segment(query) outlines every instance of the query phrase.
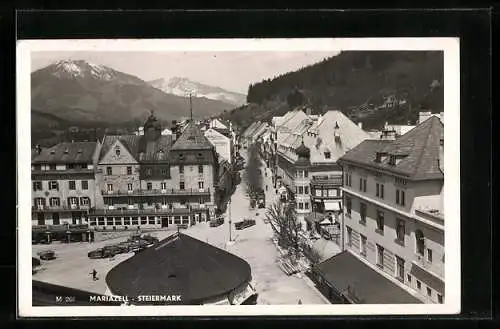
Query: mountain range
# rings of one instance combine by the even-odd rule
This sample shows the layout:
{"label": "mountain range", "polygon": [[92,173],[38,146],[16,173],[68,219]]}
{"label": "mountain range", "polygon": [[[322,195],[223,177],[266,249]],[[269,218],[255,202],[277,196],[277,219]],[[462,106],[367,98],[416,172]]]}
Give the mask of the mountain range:
{"label": "mountain range", "polygon": [[[94,64],[83,60],[62,60],[31,73],[31,104],[33,116],[32,121],[32,126],[42,127],[49,117],[39,114],[49,114],[53,125],[58,118],[65,122],[70,122],[76,124],[98,122],[121,123],[144,119],[152,110],[160,120],[169,121],[190,115],[188,98],[165,92],[154,87],[149,83],[135,76],[118,71],[106,66]],[[197,118],[214,116],[235,106],[231,103],[210,99],[201,95],[192,98],[193,116]]]}
{"label": "mountain range", "polygon": [[355,122],[362,122],[365,129],[380,129],[385,123],[400,124],[414,123],[418,117],[418,112],[424,110],[436,113],[443,111],[444,103],[443,84],[443,53],[439,51],[344,51],[339,54],[312,65],[250,85],[247,98],[248,103],[221,115],[222,119],[227,119],[243,129],[256,120],[270,121],[273,116],[280,116],[300,105],[306,105],[312,110],[312,114],[321,114],[332,109],[340,110]]}
{"label": "mountain range", "polygon": [[199,97],[220,101],[237,107],[246,103],[246,95],[225,90],[219,87],[210,86],[202,83],[196,82],[184,77],[173,77],[167,80],[167,79],[162,78],[150,81],[149,82],[152,86],[166,93],[184,97],[190,92]]}

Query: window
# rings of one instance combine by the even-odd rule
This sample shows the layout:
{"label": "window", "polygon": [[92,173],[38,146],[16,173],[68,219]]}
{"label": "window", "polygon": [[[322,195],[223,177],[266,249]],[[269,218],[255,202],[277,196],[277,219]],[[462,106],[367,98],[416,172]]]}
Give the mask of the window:
{"label": "window", "polygon": [[152,183],[151,182],[147,182],[147,190],[152,190]]}
{"label": "window", "polygon": [[299,186],[298,189],[298,194],[303,194],[304,190],[305,189],[301,186]]}
{"label": "window", "polygon": [[161,173],[163,176],[167,176],[168,172],[167,174],[167,169],[163,168],[162,170],[161,168]]}
{"label": "window", "polygon": [[130,225],[139,225],[138,218],[139,217],[132,217],[132,224]]}
{"label": "window", "polygon": [[86,163],[82,164],[81,163],[81,168],[84,169],[88,169],[88,164]]}
{"label": "window", "polygon": [[430,297],[432,296],[432,291],[428,286],[426,290],[427,290],[427,296]]}
{"label": "window", "polygon": [[184,167],[185,166],[181,165],[179,167],[179,173],[182,174],[184,173]]}
{"label": "window", "polygon": [[403,280],[404,276],[404,259],[398,256],[396,256],[396,265],[397,263],[396,270],[396,277],[401,280]]}
{"label": "window", "polygon": [[380,198],[383,199],[384,199],[384,184],[380,184]]}
{"label": "window", "polygon": [[33,184],[33,190],[36,191],[40,190],[41,192],[42,188],[42,182],[40,181],[34,181]]}
{"label": "window", "polygon": [[405,223],[404,221],[400,219],[396,219],[396,241],[399,243],[404,245],[405,227]]}
{"label": "window", "polygon": [[130,225],[131,219],[130,217],[124,217],[124,225]]}
{"label": "window", "polygon": [[384,261],[384,248],[381,246],[377,244],[377,264],[379,267],[383,267]]}
{"label": "window", "polygon": [[76,188],[76,182],[74,181],[69,181],[69,189],[71,190],[75,190]]}
{"label": "window", "polygon": [[365,179],[363,179],[363,192],[366,192],[367,188],[367,180]]}
{"label": "window", "polygon": [[128,191],[133,191],[133,184],[129,183],[128,182],[127,187]]}
{"label": "window", "polygon": [[161,188],[162,190],[166,190],[166,183],[164,182],[161,183]]}
{"label": "window", "polygon": [[346,196],[345,198],[346,210],[346,216],[350,218],[351,217],[352,203],[352,199],[350,197]]}
{"label": "window", "polygon": [[416,251],[418,255],[424,256],[425,244],[425,238],[423,232],[419,229],[418,228],[415,232],[416,247]]}
{"label": "window", "polygon": [[361,177],[359,180],[359,190],[362,191],[363,187],[363,180]]}
{"label": "window", "polygon": [[331,157],[331,153],[329,152],[324,152],[325,159],[330,159]]}
{"label": "window", "polygon": [[113,192],[113,185],[111,184],[107,184],[107,191],[109,192]]}
{"label": "window", "polygon": [[90,204],[90,198],[88,197],[81,197],[80,200],[80,204],[82,205],[89,206]]}
{"label": "window", "polygon": [[345,173],[345,185],[347,186],[351,186],[351,181],[352,177],[350,173]]}
{"label": "window", "polygon": [[38,206],[45,206],[46,202],[46,199],[44,198],[36,198],[35,200],[35,204]]}
{"label": "window", "polygon": [[116,156],[120,156],[120,149],[116,149],[115,152]]}
{"label": "window", "polygon": [[112,167],[106,167],[107,176],[108,175],[112,175]]}
{"label": "window", "polygon": [[309,209],[309,204],[310,203],[306,202],[304,204],[305,209]]}
{"label": "window", "polygon": [[421,287],[421,283],[418,279],[417,281],[417,287],[420,291]]}
{"label": "window", "polygon": [[307,178],[308,176],[308,172],[306,169],[304,172],[304,177]]}
{"label": "window", "polygon": [[49,199],[49,205],[52,207],[59,207],[60,205],[60,199],[56,197],[54,197]]}
{"label": "window", "polygon": [[309,194],[309,187],[305,186],[307,187],[304,187],[304,194]]}
{"label": "window", "polygon": [[367,207],[365,203],[360,203],[360,223],[364,225],[366,224],[366,217]]}
{"label": "window", "polygon": [[437,294],[438,303],[442,304],[443,302],[443,296],[441,294]]}
{"label": "window", "polygon": [[304,203],[300,202],[298,204],[299,209],[303,209],[303,204]]}
{"label": "window", "polygon": [[49,184],[49,190],[58,190],[58,182],[56,181],[50,181]]}
{"label": "window", "polygon": [[82,190],[88,190],[88,181],[84,180],[81,181]]}
{"label": "window", "polygon": [[132,167],[130,166],[128,166],[126,170],[127,170],[127,175],[132,175]]}
{"label": "window", "polygon": [[67,164],[66,167],[66,169],[74,169],[75,168],[74,164]]}
{"label": "window", "polygon": [[427,249],[427,261],[431,263],[432,263],[432,249]]}
{"label": "window", "polygon": [[378,183],[376,183],[376,197],[379,197],[379,190],[380,184]]}
{"label": "window", "polygon": [[56,170],[56,165],[54,164],[50,164],[49,166],[49,170]]}
{"label": "window", "polygon": [[403,206],[405,206],[405,191],[403,190],[396,189],[396,204]]}
{"label": "window", "polygon": [[198,173],[202,174],[204,172],[204,168],[203,165],[198,165]]}
{"label": "window", "polygon": [[130,206],[133,205],[133,199],[132,198],[128,198],[127,200],[127,204]]}
{"label": "window", "polygon": [[412,279],[411,275],[409,274],[407,274],[407,279],[408,283],[411,283]]}
{"label": "window", "polygon": [[146,168],[146,176],[151,176],[152,174],[152,168]]}
{"label": "window", "polygon": [[199,181],[198,184],[199,189],[203,189],[204,187],[204,182],[203,181]]}
{"label": "window", "polygon": [[113,223],[113,218],[111,217],[107,217],[106,220],[106,225],[109,226],[113,226],[114,222]]}
{"label": "window", "polygon": [[142,216],[140,219],[141,226],[142,225],[146,225],[147,223],[147,218],[146,216]]}
{"label": "window", "polygon": [[366,246],[367,238],[363,235],[360,234],[361,243],[360,248],[360,254],[366,256]]}
{"label": "window", "polygon": [[352,245],[352,229],[350,227],[346,227],[347,233],[347,245],[350,246]]}
{"label": "window", "polygon": [[154,225],[155,223],[155,218],[153,217],[149,217],[148,222],[150,225]]}
{"label": "window", "polygon": [[180,190],[184,190],[185,188],[185,184],[182,180],[179,184],[179,186]]}
{"label": "window", "polygon": [[377,231],[378,229],[379,233],[383,233],[384,231],[384,213],[381,211],[377,211]]}

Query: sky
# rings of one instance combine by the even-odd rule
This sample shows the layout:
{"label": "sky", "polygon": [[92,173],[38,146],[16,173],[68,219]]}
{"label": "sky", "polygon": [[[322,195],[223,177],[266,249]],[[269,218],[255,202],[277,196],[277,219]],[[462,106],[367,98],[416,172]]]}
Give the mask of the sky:
{"label": "sky", "polygon": [[186,77],[193,81],[223,88],[230,91],[246,94],[250,83],[254,83],[316,63],[324,59],[339,54],[334,51],[254,51],[241,52],[231,51],[203,52],[199,51],[183,52],[172,51],[168,52],[146,51],[141,52],[95,51],[64,52],[58,51],[33,51],[31,55],[31,72],[35,71],[61,59],[85,60],[91,63],[104,65],[119,71],[136,76],[146,81],[162,78],[181,77]]}

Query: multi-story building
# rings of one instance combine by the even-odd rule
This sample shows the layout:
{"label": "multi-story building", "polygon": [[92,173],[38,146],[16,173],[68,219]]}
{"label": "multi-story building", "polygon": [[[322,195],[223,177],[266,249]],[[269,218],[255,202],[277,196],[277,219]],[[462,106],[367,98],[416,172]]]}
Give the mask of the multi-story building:
{"label": "multi-story building", "polygon": [[75,142],[73,143],[61,143],[46,149],[36,148],[32,160],[32,197],[33,201],[32,224],[38,225],[83,224],[91,207],[95,206],[96,195],[94,169],[101,145],[97,142]]}
{"label": "multi-story building", "polygon": [[89,225],[101,229],[108,229],[126,227],[165,227],[176,224],[194,225],[198,222],[207,221],[214,212],[215,188],[218,164],[214,148],[195,124],[189,123],[174,142],[172,135],[162,135],[161,126],[154,116],[150,116],[144,125],[145,135],[105,136],[98,161],[96,179],[100,196],[96,200],[96,208],[90,213]]}
{"label": "multi-story building", "polygon": [[232,138],[225,135],[217,130],[217,128],[208,128],[204,133],[204,135],[215,148],[217,153],[225,160],[230,163],[232,163],[233,155],[234,151]]}
{"label": "multi-story building", "polygon": [[[283,127],[287,122],[281,122],[281,131],[278,138],[277,163],[277,179],[295,195],[298,217],[303,223],[304,229],[312,229],[313,226],[308,217],[313,212],[329,212],[338,217],[342,207],[342,168],[337,164],[337,160],[349,150],[364,140],[371,137],[339,111],[330,111],[316,119],[305,119],[293,124],[288,133]],[[309,164],[306,168],[300,159],[300,152],[305,146],[309,151]],[[297,122],[292,116],[289,120]],[[295,116],[302,116],[299,111]]]}
{"label": "multi-story building", "polygon": [[425,302],[442,303],[444,298],[444,238],[443,191],[444,176],[443,165],[443,125],[439,118],[432,116],[405,134],[392,140],[366,140],[345,154],[339,161],[343,168],[344,176],[344,212],[343,229],[345,249],[398,285],[407,289]]}

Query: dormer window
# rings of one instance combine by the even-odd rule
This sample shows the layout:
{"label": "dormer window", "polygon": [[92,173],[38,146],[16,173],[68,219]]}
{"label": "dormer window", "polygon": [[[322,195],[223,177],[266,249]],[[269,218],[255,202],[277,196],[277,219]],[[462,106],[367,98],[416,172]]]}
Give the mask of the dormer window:
{"label": "dormer window", "polygon": [[82,153],[82,149],[78,149],[77,153],[80,154]]}
{"label": "dormer window", "polygon": [[117,148],[115,151],[116,156],[120,156],[120,149]]}
{"label": "dormer window", "polygon": [[331,153],[329,151],[325,151],[324,153],[325,159],[330,159],[331,157]]}
{"label": "dormer window", "polygon": [[390,155],[389,160],[389,165],[393,165],[392,166],[396,165],[396,156],[394,155]]}
{"label": "dormer window", "polygon": [[66,148],[64,151],[64,154],[68,154],[69,153],[69,149]]}
{"label": "dormer window", "polygon": [[385,161],[387,157],[387,153],[383,152],[378,152],[377,151],[376,156],[375,162],[383,162]]}
{"label": "dormer window", "polygon": [[55,150],[51,150],[50,153],[50,155],[54,155],[55,154]]}

